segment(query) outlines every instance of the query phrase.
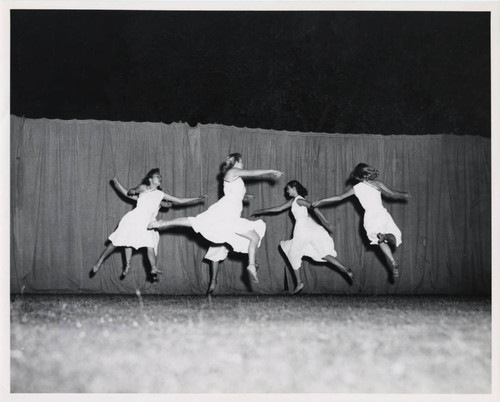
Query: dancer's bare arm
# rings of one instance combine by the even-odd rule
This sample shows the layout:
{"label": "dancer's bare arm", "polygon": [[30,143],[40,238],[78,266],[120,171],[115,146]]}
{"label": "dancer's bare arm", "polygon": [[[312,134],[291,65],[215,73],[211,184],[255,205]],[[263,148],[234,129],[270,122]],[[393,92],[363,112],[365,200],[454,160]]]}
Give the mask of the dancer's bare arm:
{"label": "dancer's bare arm", "polygon": [[411,197],[409,196],[411,195],[407,192],[403,192],[395,190],[393,190],[386,186],[383,182],[379,181],[375,182],[380,189],[384,196],[395,199],[403,199]]}
{"label": "dancer's bare arm", "polygon": [[163,201],[167,201],[171,202],[174,204],[186,205],[187,204],[195,204],[200,202],[204,202],[204,201],[207,197],[207,195],[203,195],[198,197],[190,198],[181,198],[177,197],[164,193]]}
{"label": "dancer's bare arm", "polygon": [[325,204],[333,202],[337,202],[342,200],[350,196],[354,195],[354,189],[350,188],[350,189],[343,193],[342,194],[326,198],[313,202],[312,205],[313,208],[316,208]]}
{"label": "dancer's bare arm", "polygon": [[251,216],[261,215],[263,214],[276,212],[280,212],[291,207],[293,200],[290,200],[285,203],[277,206],[254,210],[256,211],[252,212]]}
{"label": "dancer's bare arm", "polygon": [[139,196],[134,193],[130,193],[120,182],[115,176],[112,180],[113,183],[116,189],[124,196],[130,199],[137,200]]}
{"label": "dancer's bare arm", "polygon": [[238,177],[259,177],[267,175],[271,175],[278,179],[285,174],[281,171],[269,169],[265,170],[252,170],[233,168],[226,173],[225,178],[226,180],[231,181]]}
{"label": "dancer's bare arm", "polygon": [[[147,186],[143,184],[141,184],[137,186],[128,190],[126,195],[130,198],[133,199],[137,200],[139,195],[145,191],[147,190]],[[160,204],[162,208],[169,208],[173,205],[172,204],[171,202],[162,200]]]}

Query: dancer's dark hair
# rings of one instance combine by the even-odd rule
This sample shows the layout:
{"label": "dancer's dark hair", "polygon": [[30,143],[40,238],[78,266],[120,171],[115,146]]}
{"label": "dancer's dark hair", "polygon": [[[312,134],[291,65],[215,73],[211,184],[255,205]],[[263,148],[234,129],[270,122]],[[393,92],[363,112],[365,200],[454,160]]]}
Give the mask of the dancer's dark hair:
{"label": "dancer's dark hair", "polygon": [[225,162],[222,164],[221,169],[222,173],[224,174],[229,170],[238,162],[242,159],[242,155],[239,153],[230,153],[226,158]]}
{"label": "dancer's dark hair", "polygon": [[369,165],[365,163],[359,163],[354,169],[350,176],[350,178],[356,180],[356,181],[373,180],[377,179],[377,178],[379,174],[378,170]]}
{"label": "dancer's dark hair", "polygon": [[[150,184],[150,179],[156,174],[160,174],[160,169],[158,168],[153,168],[148,172],[146,176],[142,179],[141,184],[149,186]],[[162,190],[160,186],[159,185],[158,190]]]}
{"label": "dancer's dark hair", "polygon": [[292,180],[287,183],[285,188],[288,187],[295,188],[297,192],[300,196],[305,197],[308,195],[308,191],[307,190],[299,181],[295,180]]}

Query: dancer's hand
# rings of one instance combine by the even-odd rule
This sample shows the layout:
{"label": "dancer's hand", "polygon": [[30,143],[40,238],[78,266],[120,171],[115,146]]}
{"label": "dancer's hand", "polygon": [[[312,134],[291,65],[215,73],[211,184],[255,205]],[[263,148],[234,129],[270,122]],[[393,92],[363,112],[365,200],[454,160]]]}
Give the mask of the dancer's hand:
{"label": "dancer's hand", "polygon": [[251,194],[247,194],[246,193],[245,198],[249,200],[253,200],[255,197],[255,196]]}
{"label": "dancer's hand", "polygon": [[200,200],[200,202],[204,202],[204,200],[208,198],[208,195],[202,195],[198,197],[198,200]]}
{"label": "dancer's hand", "polygon": [[277,179],[281,178],[284,174],[283,172],[275,170],[274,172],[273,170],[271,174],[277,178]]}
{"label": "dancer's hand", "polygon": [[254,211],[253,211],[250,216],[254,216],[261,215],[263,211],[263,209],[258,209]]}
{"label": "dancer's hand", "polygon": [[316,202],[312,202],[311,207],[312,209],[317,208],[318,208],[321,202],[322,201],[314,201]]}

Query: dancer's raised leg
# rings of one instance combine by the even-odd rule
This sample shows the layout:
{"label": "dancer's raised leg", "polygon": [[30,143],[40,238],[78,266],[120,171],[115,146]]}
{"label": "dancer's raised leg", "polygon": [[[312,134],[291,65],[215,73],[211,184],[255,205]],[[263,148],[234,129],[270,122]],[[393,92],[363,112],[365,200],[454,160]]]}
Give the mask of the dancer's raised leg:
{"label": "dancer's raised leg", "polygon": [[186,217],[180,217],[182,218],[177,218],[172,220],[166,221],[165,220],[153,221],[149,223],[147,229],[150,230],[156,229],[157,230],[165,229],[169,227],[175,226],[184,227],[192,227],[190,220]]}

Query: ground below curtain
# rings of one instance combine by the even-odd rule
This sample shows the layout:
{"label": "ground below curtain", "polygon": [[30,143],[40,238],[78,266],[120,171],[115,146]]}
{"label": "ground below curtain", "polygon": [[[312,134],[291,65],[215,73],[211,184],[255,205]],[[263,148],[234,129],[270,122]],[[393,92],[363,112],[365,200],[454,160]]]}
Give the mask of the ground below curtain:
{"label": "ground below curtain", "polygon": [[[119,251],[110,256],[96,277],[88,278],[90,269],[105,246],[106,240],[124,214],[133,208],[133,204],[119,196],[109,181],[116,176],[126,186],[135,186],[150,168],[159,167],[163,176],[164,189],[175,196],[188,197],[208,194],[206,204],[160,211],[159,219],[197,215],[221,196],[219,166],[229,152],[241,152],[247,168],[272,168],[286,172],[280,182],[254,181],[246,183],[248,192],[254,196],[242,213],[247,218],[254,209],[278,205],[285,201],[283,189],[287,181],[297,179],[308,189],[310,201],[343,192],[350,172],[357,163],[365,162],[380,169],[380,179],[393,189],[411,192],[408,202],[385,201],[386,206],[403,233],[403,243],[395,253],[401,264],[401,278],[392,284],[381,255],[368,243],[362,225],[363,210],[354,198],[321,209],[323,213],[335,226],[334,240],[339,259],[354,270],[358,277],[352,286],[329,265],[303,261],[307,293],[372,294],[491,294],[491,141],[482,137],[445,135],[395,136],[303,133],[229,127],[221,125],[199,125],[194,128],[182,123],[171,124],[97,121],[30,119],[11,116],[11,244],[10,273],[11,293],[26,292],[132,293],[137,290],[152,294],[202,294],[208,286],[209,266],[202,258],[209,244],[190,230],[174,230],[162,233],[159,248],[160,266],[165,272],[159,283],[147,282],[148,263],[144,252],[134,252],[132,273],[123,280],[119,279],[124,257]],[[293,227],[292,215],[284,213],[262,216],[267,225],[267,234],[258,252],[260,283],[252,287],[245,274],[246,256],[234,254],[221,266],[217,293],[281,293],[291,286],[290,272],[278,248],[279,241],[290,238]]]}

